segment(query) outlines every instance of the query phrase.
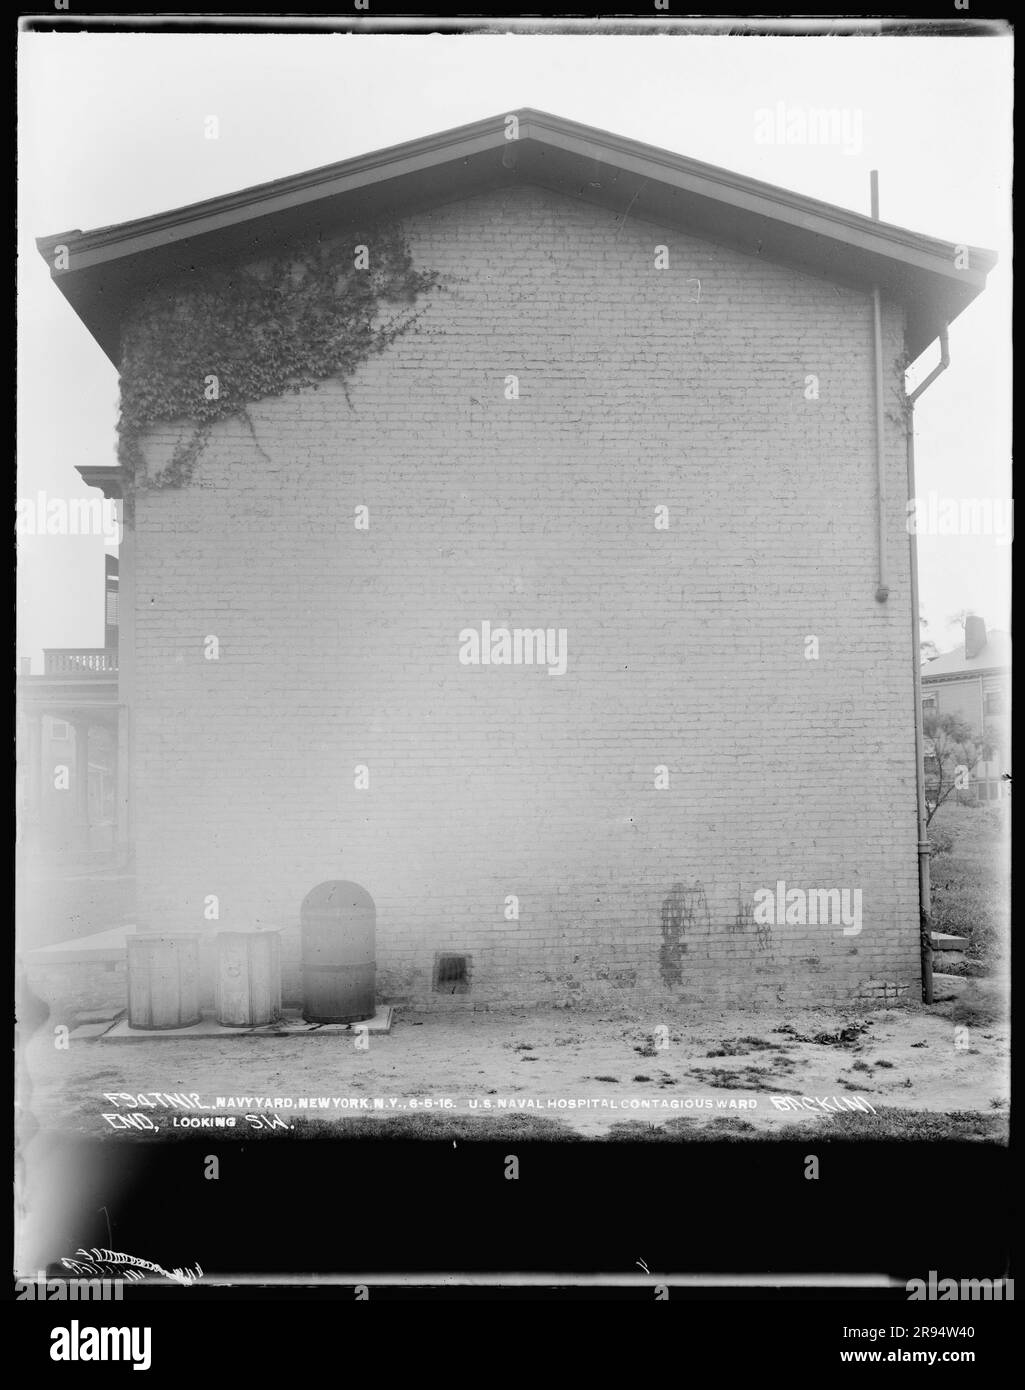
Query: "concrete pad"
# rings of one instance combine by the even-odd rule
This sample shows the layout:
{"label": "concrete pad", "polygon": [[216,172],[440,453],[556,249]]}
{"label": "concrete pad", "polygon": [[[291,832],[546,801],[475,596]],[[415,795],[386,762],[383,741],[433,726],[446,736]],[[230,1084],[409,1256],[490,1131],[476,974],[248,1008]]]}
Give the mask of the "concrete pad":
{"label": "concrete pad", "polygon": [[156,1041],[187,1038],[191,1039],[264,1036],[325,1036],[341,1034],[352,1035],[357,1029],[366,1029],[367,1033],[386,1034],[391,1031],[393,1007],[379,1004],[373,1018],[357,1024],[313,1024],[306,1022],[298,1013],[288,1014],[276,1023],[245,1028],[227,1027],[219,1024],[215,1016],[207,1016],[196,1024],[180,1028],[153,1030],[132,1028],[126,1017],[98,1035],[105,1041]]}
{"label": "concrete pad", "polygon": [[112,1017],[105,1021],[85,1023],[74,1027],[69,1034],[69,1039],[76,1040],[94,1039],[103,1035],[114,1026],[114,1018]]}
{"label": "concrete pad", "polygon": [[372,1034],[388,1034],[391,1030],[394,1007],[387,1005],[378,1005],[372,1018],[353,1024],[312,1024],[302,1023],[302,1028],[320,1035],[329,1035],[339,1033],[350,1034],[361,1029]]}

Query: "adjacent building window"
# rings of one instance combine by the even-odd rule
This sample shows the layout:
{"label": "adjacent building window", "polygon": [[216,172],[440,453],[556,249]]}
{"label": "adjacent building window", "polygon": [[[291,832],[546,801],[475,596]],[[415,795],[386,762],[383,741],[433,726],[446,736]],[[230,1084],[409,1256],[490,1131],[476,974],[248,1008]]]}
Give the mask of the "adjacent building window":
{"label": "adjacent building window", "polygon": [[61,742],[70,740],[70,727],[67,721],[61,719],[53,718],[51,725],[51,740]]}

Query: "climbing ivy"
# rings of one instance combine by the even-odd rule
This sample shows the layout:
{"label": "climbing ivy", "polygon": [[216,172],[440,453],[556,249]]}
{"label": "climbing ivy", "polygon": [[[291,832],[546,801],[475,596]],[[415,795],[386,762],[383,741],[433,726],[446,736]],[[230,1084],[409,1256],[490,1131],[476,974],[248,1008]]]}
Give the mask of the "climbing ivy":
{"label": "climbing ivy", "polygon": [[[424,311],[413,308],[418,297],[439,283],[438,272],[414,269],[407,243],[391,228],[341,238],[298,240],[253,264],[196,268],[156,284],[137,300],[123,326],[118,454],[130,489],[186,485],[218,419],[242,418],[256,438],[248,406],[265,399],[317,388],[319,381],[334,378],[346,385],[358,366],[411,328]],[[157,422],[183,422],[184,433],[165,468],[147,481],[140,445],[142,433]],[[383,316],[384,305],[398,306],[390,317]]]}

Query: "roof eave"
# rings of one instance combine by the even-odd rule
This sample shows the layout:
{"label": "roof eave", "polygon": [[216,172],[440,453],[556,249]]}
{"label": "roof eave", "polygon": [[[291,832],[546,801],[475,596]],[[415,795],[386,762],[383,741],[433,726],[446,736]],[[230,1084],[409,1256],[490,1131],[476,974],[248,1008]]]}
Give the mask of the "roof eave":
{"label": "roof eave", "polygon": [[[309,222],[354,221],[467,197],[489,188],[533,183],[606,207],[618,216],[663,223],[841,282],[864,286],[874,283],[907,306],[908,349],[913,359],[980,293],[997,257],[983,248],[967,247],[967,267],[958,269],[954,245],[622,137],[529,109],[513,112],[519,122],[518,140],[506,140],[506,116],[496,117],[304,173],[156,215],[90,231],[72,231],[37,239],[37,245],[60,289],[112,360],[117,363],[120,311],[136,287],[203,259],[228,256],[282,239]],[[68,248],[68,269],[54,269],[57,246]]]}

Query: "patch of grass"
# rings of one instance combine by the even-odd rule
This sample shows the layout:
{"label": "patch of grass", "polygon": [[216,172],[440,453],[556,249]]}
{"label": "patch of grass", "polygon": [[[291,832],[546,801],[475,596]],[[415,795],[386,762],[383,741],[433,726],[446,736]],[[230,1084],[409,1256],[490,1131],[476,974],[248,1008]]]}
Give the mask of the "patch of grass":
{"label": "patch of grass", "polygon": [[968,1026],[985,1027],[1001,1021],[1007,1017],[1006,1003],[1001,997],[977,992],[967,997],[963,996],[956,1000],[947,1015],[951,1022]]}
{"label": "patch of grass", "polygon": [[787,1034],[795,1041],[826,1046],[857,1047],[860,1037],[871,1028],[872,1020],[853,1020],[848,1024],[833,1030],[823,1031],[810,1035],[800,1033],[793,1025],[785,1024],[773,1029],[775,1033]]}
{"label": "patch of grass", "polygon": [[886,1106],[874,1115],[854,1112],[824,1114],[803,1124],[772,1125],[759,1128],[740,1118],[720,1117],[706,1123],[691,1117],[675,1117],[660,1125],[634,1120],[613,1124],[604,1136],[606,1141],[672,1142],[700,1141],[777,1142],[807,1144],[811,1131],[817,1140],[829,1142],[876,1142],[890,1140],[936,1142],[964,1141],[997,1144],[1007,1144],[1008,1122],[1006,1115],[975,1112],[935,1113]]}
{"label": "patch of grass", "polygon": [[[816,1133],[827,1139],[852,1140],[977,1141],[1006,1144],[1008,1135],[1007,1117],[972,1111],[945,1113],[913,1110],[902,1107],[880,1107],[875,1115],[852,1112],[842,1112],[822,1117],[817,1124]],[[808,1140],[808,1128],[800,1125],[779,1126],[777,1132],[779,1138]]]}
{"label": "patch of grass", "polygon": [[[612,1124],[599,1138],[608,1141],[775,1141],[807,1143],[810,1128],[819,1140],[844,1142],[889,1140],[960,1141],[1007,1144],[1009,1121],[1006,1100],[992,1100],[990,1113],[977,1112],[933,1113],[897,1107],[880,1107],[875,1115],[849,1112],[819,1115],[800,1124],[773,1125],[760,1128],[740,1117],[720,1116],[704,1121],[688,1116],[676,1116],[659,1125],[633,1119]],[[102,1136],[114,1142],[180,1140],[215,1134],[218,1142],[320,1141],[349,1142],[417,1141],[502,1143],[525,1142],[592,1142],[557,1118],[520,1112],[486,1116],[409,1114],[331,1120],[317,1116],[294,1116],[288,1129],[253,1128],[237,1115],[234,1129],[202,1130],[161,1128],[159,1134],[152,1131],[108,1131]]]}
{"label": "patch of grass", "polygon": [[857,1072],[868,1072],[872,1069],[869,1064],[862,1060],[858,1060],[852,1063],[851,1070]]}
{"label": "patch of grass", "polygon": [[969,941],[968,954],[977,959],[987,959],[992,955],[1006,918],[1007,903],[1005,891],[977,860],[952,855],[944,862],[942,873],[937,872],[932,902],[932,925],[934,930],[964,937]]}
{"label": "patch of grass", "polygon": [[707,1052],[706,1056],[712,1057],[721,1056],[733,1056],[744,1055],[751,1051],[783,1051],[785,1045],[768,1041],[754,1036],[746,1036],[738,1038],[721,1040],[718,1047]]}
{"label": "patch of grass", "polygon": [[[875,1068],[892,1069],[895,1064],[886,1060],[877,1060],[874,1064]],[[913,1045],[918,1047],[918,1044]]]}
{"label": "patch of grass", "polygon": [[718,1117],[704,1123],[693,1118],[678,1116],[670,1119],[663,1124],[652,1124],[637,1120],[617,1122],[610,1126],[603,1137],[606,1142],[638,1141],[643,1142],[678,1142],[682,1141],[719,1142],[761,1137],[761,1133],[748,1121],[733,1117]]}
{"label": "patch of grass", "polygon": [[821,1032],[814,1035],[808,1040],[820,1045],[847,1047],[857,1043],[859,1039],[871,1027],[871,1021],[855,1021],[837,1030]]}
{"label": "patch of grass", "polygon": [[795,1064],[788,1058],[780,1058],[772,1070],[750,1064],[738,1069],[718,1068],[695,1070],[691,1073],[713,1087],[723,1089],[777,1091],[789,1089],[773,1084],[770,1079],[774,1074],[792,1071]]}
{"label": "patch of grass", "polygon": [[949,839],[950,847],[932,867],[932,929],[968,938],[968,956],[974,960],[996,963],[1007,940],[1009,928],[1009,903],[1008,864],[1003,850],[1006,843],[1008,804],[1000,802],[975,806],[943,805],[930,826],[930,842],[937,836],[944,845]]}
{"label": "patch of grass", "polygon": [[619,1078],[607,1075],[597,1075],[593,1077],[595,1081],[614,1084],[619,1084]]}
{"label": "patch of grass", "polygon": [[652,1078],[645,1074],[637,1074],[631,1079],[636,1082],[648,1082],[652,1080]]}
{"label": "patch of grass", "polygon": [[954,846],[955,840],[953,831],[947,826],[934,823],[929,827],[928,836],[932,857],[934,857],[950,853]]}

